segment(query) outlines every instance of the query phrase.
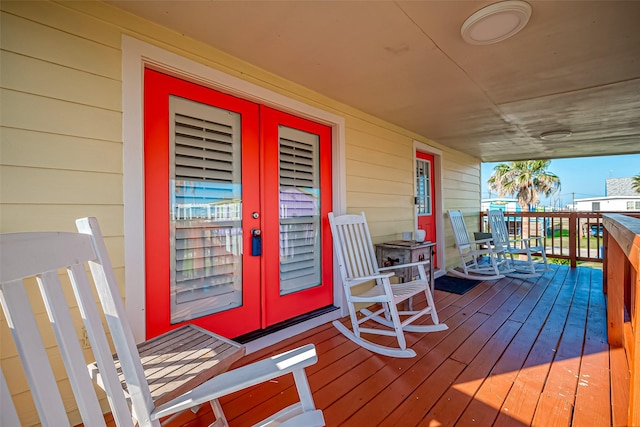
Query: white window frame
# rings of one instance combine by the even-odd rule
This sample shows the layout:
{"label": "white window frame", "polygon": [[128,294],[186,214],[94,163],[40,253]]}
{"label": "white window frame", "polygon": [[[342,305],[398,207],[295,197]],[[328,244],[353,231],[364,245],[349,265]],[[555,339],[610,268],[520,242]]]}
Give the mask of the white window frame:
{"label": "white window frame", "polygon": [[[125,294],[127,315],[133,329],[134,337],[137,342],[145,340],[145,258],[144,235],[144,166],[143,127],[143,97],[144,93],[143,78],[144,68],[148,67],[199,84],[330,126],[332,130],[332,171],[333,211],[339,214],[345,213],[346,205],[345,142],[345,119],[341,116],[317,108],[275,92],[129,36],[123,34],[122,39],[123,166],[125,277]],[[285,338],[346,315],[342,294],[342,289],[337,266],[334,265],[334,305],[342,308],[251,343],[246,347],[249,353]]]}

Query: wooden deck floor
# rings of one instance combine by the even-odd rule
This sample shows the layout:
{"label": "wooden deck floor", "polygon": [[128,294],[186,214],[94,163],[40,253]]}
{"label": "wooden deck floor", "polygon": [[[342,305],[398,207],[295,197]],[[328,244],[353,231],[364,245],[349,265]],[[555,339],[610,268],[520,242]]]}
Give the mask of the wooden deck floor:
{"label": "wooden deck floor", "polygon": [[[246,357],[243,362],[259,359],[283,350],[311,342],[316,345],[320,361],[307,371],[317,407],[322,409],[328,426],[572,426],[610,426],[613,413],[626,410],[611,403],[610,363],[623,356],[609,350],[606,338],[605,298],[602,292],[602,272],[596,269],[553,266],[553,271],[537,279],[525,280],[508,278],[491,282],[483,282],[463,296],[436,291],[436,302],[441,319],[450,327],[447,331],[427,334],[407,334],[409,345],[419,354],[413,359],[396,359],[373,354],[348,340],[329,323]],[[293,401],[292,379],[265,384],[223,399],[222,404],[232,426],[247,426]],[[205,426],[213,420],[209,409],[203,407],[197,415],[184,414],[171,425]]]}

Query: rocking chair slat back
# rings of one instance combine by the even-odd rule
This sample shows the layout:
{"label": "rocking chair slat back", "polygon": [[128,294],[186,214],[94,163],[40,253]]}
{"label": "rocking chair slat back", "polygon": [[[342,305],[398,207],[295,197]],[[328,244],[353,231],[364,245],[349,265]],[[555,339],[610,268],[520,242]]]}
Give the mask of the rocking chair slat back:
{"label": "rocking chair slat back", "polygon": [[460,250],[465,251],[470,248],[472,243],[465,224],[461,211],[449,211],[449,214],[453,232],[454,232],[455,241]]}
{"label": "rocking chair slat back", "polygon": [[362,217],[359,215],[346,215],[340,217],[340,221],[335,226],[337,237],[343,244],[336,248],[340,268],[343,279],[349,281],[356,278],[378,274],[378,268],[375,254],[371,248],[373,247],[370,235],[368,230],[362,222]]}

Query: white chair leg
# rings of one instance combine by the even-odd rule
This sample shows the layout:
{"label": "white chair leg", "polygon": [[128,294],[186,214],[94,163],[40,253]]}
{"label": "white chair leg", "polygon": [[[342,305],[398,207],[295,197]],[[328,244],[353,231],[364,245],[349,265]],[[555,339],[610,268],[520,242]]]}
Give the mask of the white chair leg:
{"label": "white chair leg", "polygon": [[211,407],[216,419],[217,420],[208,427],[229,427],[228,422],[221,406],[218,399],[214,399],[210,401]]}

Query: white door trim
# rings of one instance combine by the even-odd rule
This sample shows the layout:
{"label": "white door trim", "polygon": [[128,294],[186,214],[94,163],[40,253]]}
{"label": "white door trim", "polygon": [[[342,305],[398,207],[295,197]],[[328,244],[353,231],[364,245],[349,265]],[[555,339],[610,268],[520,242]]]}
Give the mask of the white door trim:
{"label": "white door trim", "polygon": [[[339,214],[346,211],[345,132],[345,119],[341,116],[320,109],[246,81],[239,78],[123,34],[122,42],[123,171],[125,280],[126,311],[137,342],[145,340],[145,266],[144,229],[144,161],[143,138],[143,73],[145,66],[196,83],[330,126],[332,130],[332,147],[333,211]],[[345,315],[340,309],[316,318],[296,327],[297,333]],[[337,267],[334,267],[334,304],[342,308],[342,290]],[[270,341],[263,341],[260,346],[269,345]],[[248,350],[254,350],[258,348],[253,345]]]}

